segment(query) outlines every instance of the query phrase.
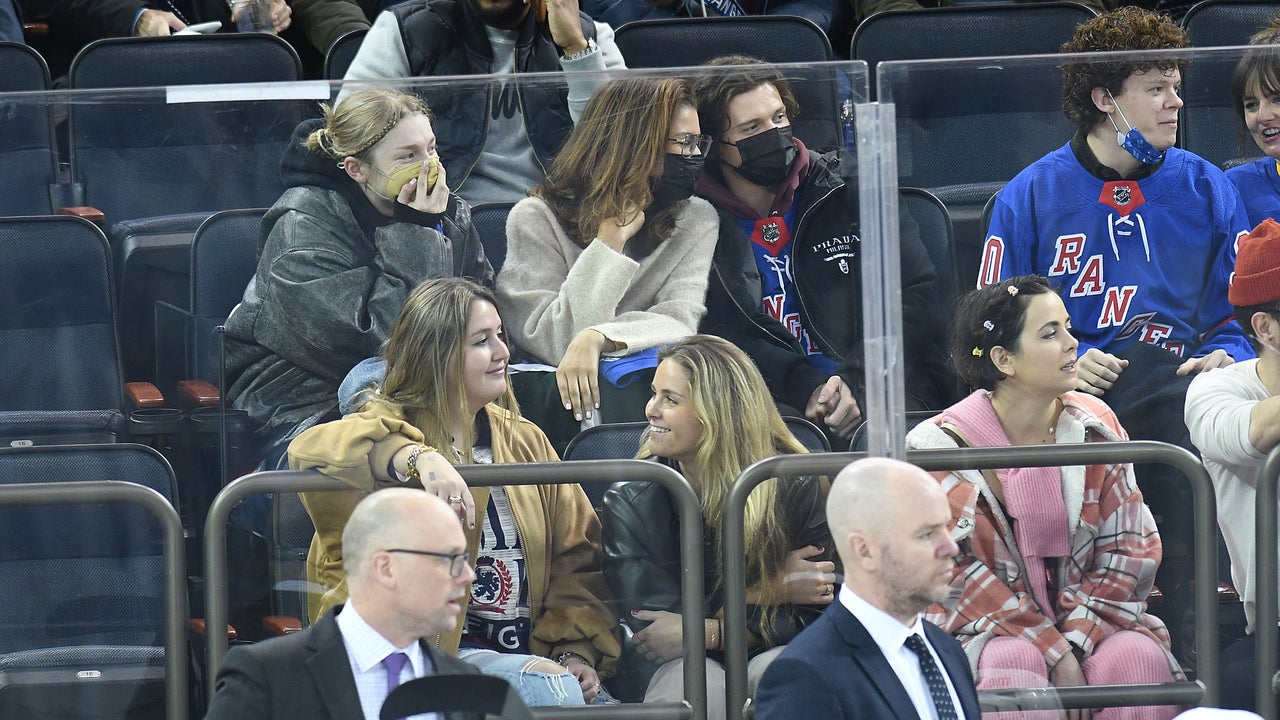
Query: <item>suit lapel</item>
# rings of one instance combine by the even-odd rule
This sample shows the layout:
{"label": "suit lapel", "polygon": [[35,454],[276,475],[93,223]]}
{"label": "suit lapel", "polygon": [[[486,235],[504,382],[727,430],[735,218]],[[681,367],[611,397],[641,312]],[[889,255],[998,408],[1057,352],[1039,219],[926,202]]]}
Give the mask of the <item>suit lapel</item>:
{"label": "suit lapel", "polygon": [[[846,643],[852,647],[851,657],[861,668],[887,706],[899,720],[919,720],[915,711],[915,707],[901,682],[876,643],[861,623],[839,601],[828,610]],[[976,720],[976,716],[969,716],[969,720]]]}
{"label": "suit lapel", "polygon": [[335,619],[337,608],[324,616],[312,627],[307,645],[308,654],[305,663],[330,718],[340,720],[363,717],[363,711],[345,647]]}
{"label": "suit lapel", "polygon": [[968,659],[960,649],[955,640],[940,628],[926,621],[922,620],[925,633],[942,661],[944,671],[947,673],[961,703],[965,718],[969,720],[979,720],[981,712]]}

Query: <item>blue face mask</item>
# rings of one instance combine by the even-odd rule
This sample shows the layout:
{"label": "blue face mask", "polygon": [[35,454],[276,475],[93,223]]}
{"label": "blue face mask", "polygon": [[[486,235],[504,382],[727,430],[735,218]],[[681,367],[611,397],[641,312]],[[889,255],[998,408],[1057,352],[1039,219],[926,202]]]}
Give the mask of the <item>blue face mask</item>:
{"label": "blue face mask", "polygon": [[[1151,165],[1157,164],[1163,161],[1165,152],[1156,148],[1143,137],[1139,130],[1130,124],[1117,103],[1116,108],[1124,122],[1130,126],[1130,130],[1126,133],[1119,130],[1112,117],[1108,115],[1116,131],[1117,144],[1128,152],[1135,158],[1144,164]],[[1115,97],[1111,97],[1113,104]]]}

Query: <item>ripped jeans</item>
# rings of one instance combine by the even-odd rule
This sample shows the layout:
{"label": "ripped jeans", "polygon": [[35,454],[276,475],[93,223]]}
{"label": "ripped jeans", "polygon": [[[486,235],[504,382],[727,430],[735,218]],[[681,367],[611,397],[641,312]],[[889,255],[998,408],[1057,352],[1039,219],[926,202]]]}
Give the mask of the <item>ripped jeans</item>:
{"label": "ripped jeans", "polygon": [[556,674],[546,673],[525,669],[541,661],[549,663],[554,662],[535,655],[499,653],[491,650],[462,648],[457,654],[460,659],[474,666],[486,675],[502,678],[512,685],[528,707],[584,705],[584,700],[578,679],[570,673]]}

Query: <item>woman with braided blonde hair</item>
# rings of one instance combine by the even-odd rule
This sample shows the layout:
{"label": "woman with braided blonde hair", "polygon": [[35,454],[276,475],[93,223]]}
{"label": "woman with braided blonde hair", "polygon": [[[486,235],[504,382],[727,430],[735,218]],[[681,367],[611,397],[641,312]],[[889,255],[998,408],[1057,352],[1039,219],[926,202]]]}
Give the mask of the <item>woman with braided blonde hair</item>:
{"label": "woman with braided blonde hair", "polygon": [[276,469],[290,439],[320,421],[337,418],[337,390],[343,378],[359,361],[378,354],[411,290],[425,278],[463,275],[491,287],[494,273],[483,252],[467,203],[449,190],[427,107],[420,98],[386,89],[368,89],[352,93],[333,108],[322,104],[323,117],[301,123],[282,159],[281,175],[287,190],[265,216],[261,229],[258,270],[227,323],[229,396],[235,407],[246,411],[260,426],[265,468]]}

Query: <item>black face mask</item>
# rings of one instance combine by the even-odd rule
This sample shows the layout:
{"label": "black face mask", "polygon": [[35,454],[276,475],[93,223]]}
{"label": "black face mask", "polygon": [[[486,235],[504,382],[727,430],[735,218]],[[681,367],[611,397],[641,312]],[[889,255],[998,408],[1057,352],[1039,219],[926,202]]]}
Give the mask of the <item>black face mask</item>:
{"label": "black face mask", "polygon": [[692,196],[705,162],[705,156],[699,155],[684,157],[679,154],[667,153],[664,160],[663,173],[655,182],[651,207],[656,209],[668,206]]}
{"label": "black face mask", "polygon": [[741,166],[732,169],[748,181],[760,186],[773,186],[782,182],[787,176],[798,153],[790,125],[772,129],[743,139],[735,143],[724,143],[737,147],[740,156]]}

